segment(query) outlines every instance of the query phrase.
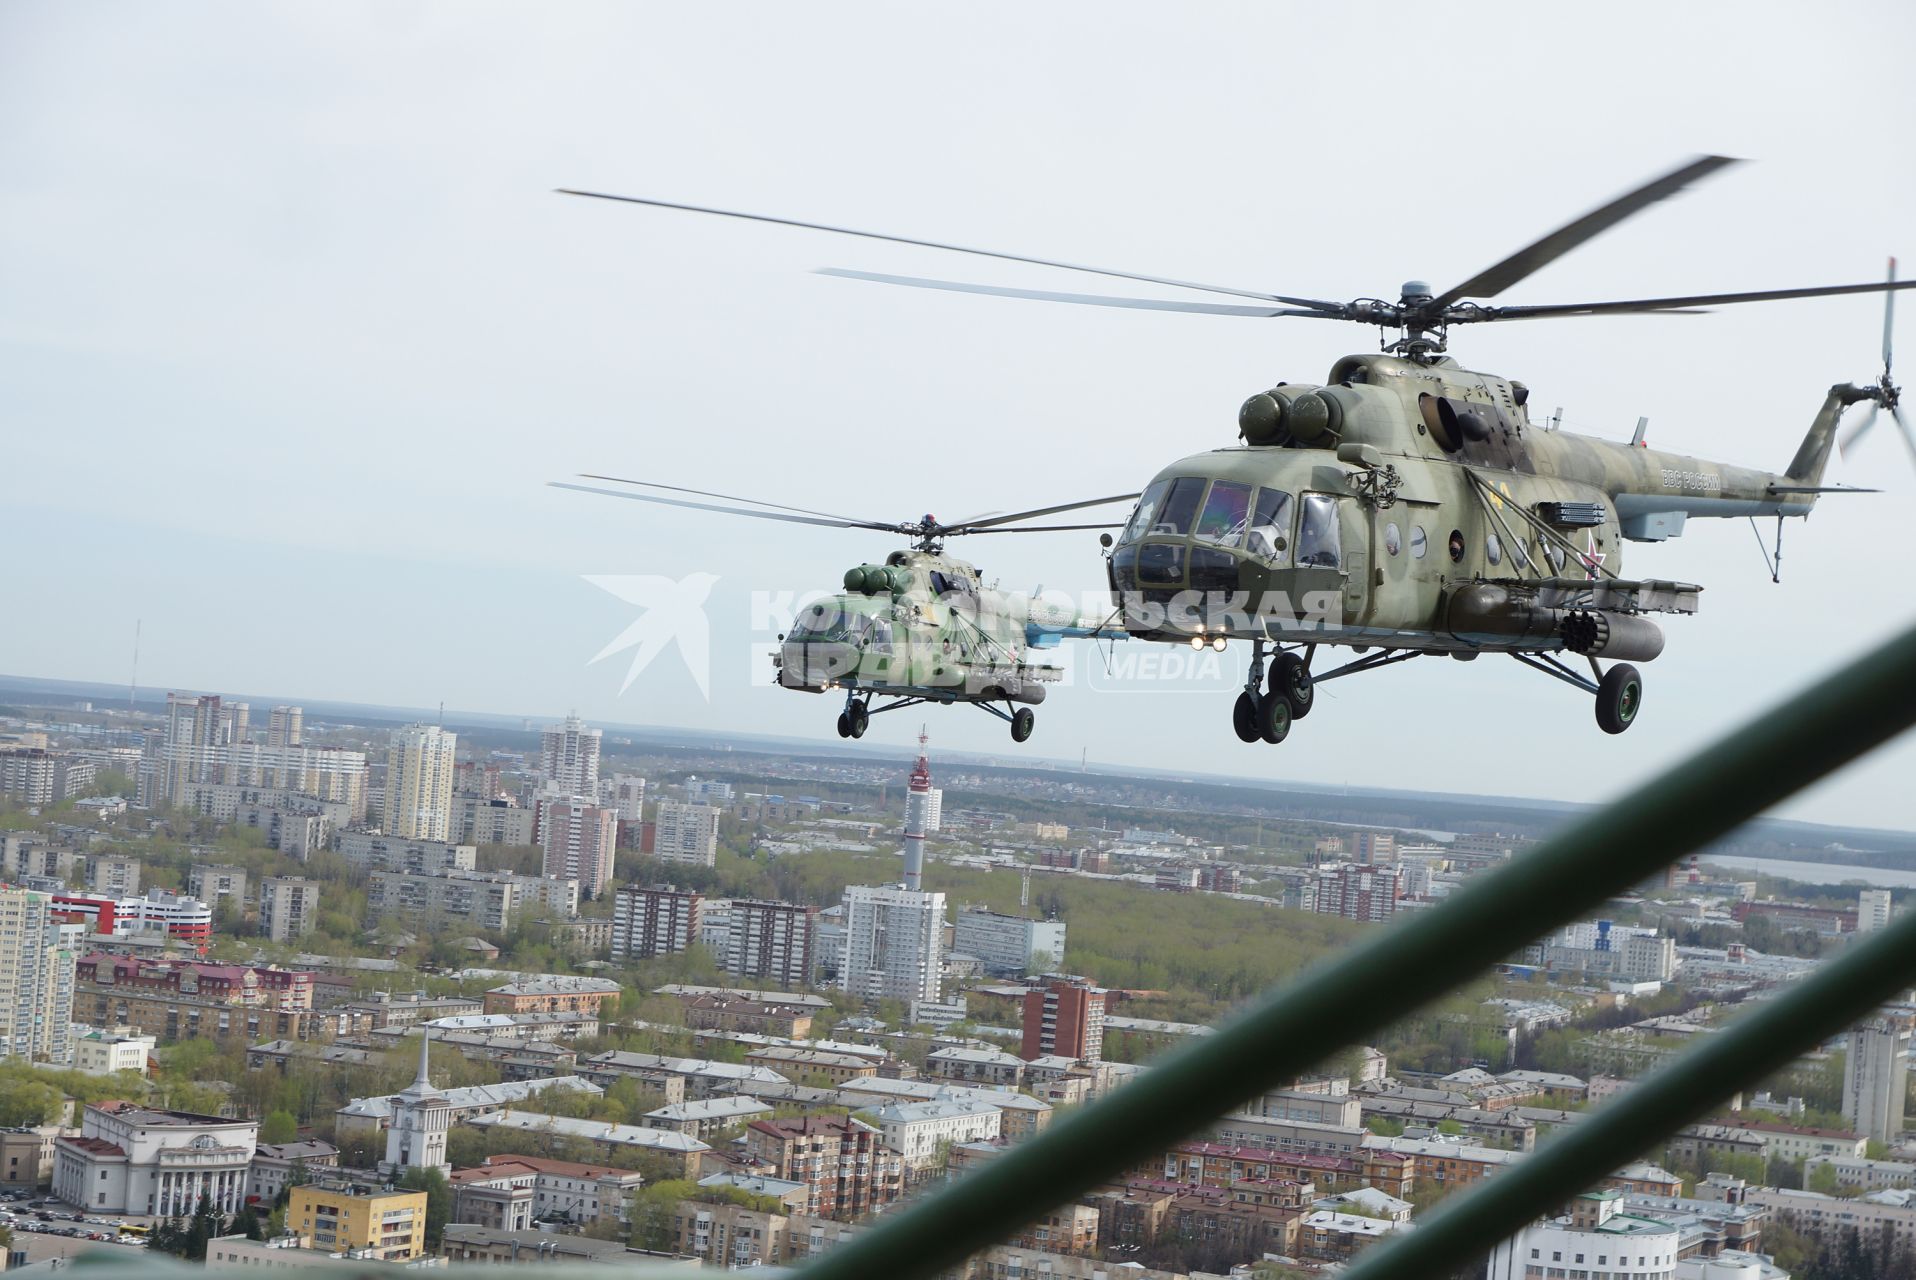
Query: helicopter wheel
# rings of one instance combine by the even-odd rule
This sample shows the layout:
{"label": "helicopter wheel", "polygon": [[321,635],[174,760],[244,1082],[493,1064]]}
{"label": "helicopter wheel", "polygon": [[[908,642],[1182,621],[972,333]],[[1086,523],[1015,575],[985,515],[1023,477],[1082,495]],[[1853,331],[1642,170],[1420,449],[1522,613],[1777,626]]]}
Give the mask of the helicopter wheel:
{"label": "helicopter wheel", "polygon": [[1596,718],[1603,731],[1609,734],[1621,734],[1630,727],[1641,707],[1643,692],[1642,680],[1638,669],[1628,664],[1616,664],[1602,676],[1596,696]]}
{"label": "helicopter wheel", "polygon": [[1246,743],[1254,743],[1260,740],[1261,736],[1257,721],[1258,715],[1258,701],[1248,691],[1241,692],[1233,708],[1232,719],[1233,729],[1240,740]]}
{"label": "helicopter wheel", "polygon": [[1289,703],[1283,696],[1268,696],[1260,700],[1257,710],[1257,727],[1262,741],[1272,744],[1281,743],[1287,737],[1294,717]]}
{"label": "helicopter wheel", "polygon": [[847,713],[841,712],[837,718],[836,726],[838,735],[842,738],[850,738],[852,734],[850,719]]}
{"label": "helicopter wheel", "polygon": [[864,737],[869,721],[869,713],[864,702],[860,700],[852,703],[846,713],[850,737],[857,739]]}
{"label": "helicopter wheel", "polygon": [[1030,738],[1035,728],[1035,713],[1028,708],[1019,708],[1011,718],[1011,736],[1014,742],[1023,743]]}
{"label": "helicopter wheel", "polygon": [[1314,704],[1314,682],[1308,667],[1295,653],[1284,652],[1274,658],[1269,677],[1270,692],[1288,703],[1292,719],[1301,719],[1308,715]]}

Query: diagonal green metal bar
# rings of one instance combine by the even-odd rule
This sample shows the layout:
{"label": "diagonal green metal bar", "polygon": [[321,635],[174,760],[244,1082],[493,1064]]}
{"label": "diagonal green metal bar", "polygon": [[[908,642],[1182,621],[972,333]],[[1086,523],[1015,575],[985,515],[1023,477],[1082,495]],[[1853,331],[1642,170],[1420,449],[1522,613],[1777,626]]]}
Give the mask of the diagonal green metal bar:
{"label": "diagonal green metal bar", "polygon": [[1332,1054],[1453,989],[1526,944],[1916,724],[1916,628],[1912,628],[1723,738],[1707,749],[1429,910],[1377,933],[1372,940],[1321,963],[1251,1012],[1161,1059],[1144,1076],[918,1204],[883,1220],[802,1269],[806,1280],[930,1277],[1012,1233],[1039,1214],[1144,1161],[1242,1102],[1295,1077]]}
{"label": "diagonal green metal bar", "polygon": [[1481,1255],[1534,1219],[1557,1208],[1641,1154],[1647,1137],[1666,1135],[1708,1111],[1738,1089],[1762,1078],[1916,983],[1916,915],[1905,915],[1875,938],[1822,967],[1811,977],[1668,1063],[1570,1131],[1548,1142],[1525,1161],[1436,1211],[1415,1232],[1370,1250],[1346,1272],[1345,1280],[1421,1280]]}

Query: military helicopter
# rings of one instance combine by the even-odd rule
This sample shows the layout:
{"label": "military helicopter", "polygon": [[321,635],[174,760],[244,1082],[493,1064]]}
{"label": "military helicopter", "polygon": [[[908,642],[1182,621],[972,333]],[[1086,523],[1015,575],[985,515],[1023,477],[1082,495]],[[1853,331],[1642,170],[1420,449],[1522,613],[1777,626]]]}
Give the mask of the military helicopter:
{"label": "military helicopter", "polygon": [[[1506,306],[1487,301],[1622,220],[1735,162],[1706,155],[1687,162],[1556,230],[1446,291],[1409,281],[1395,302],[1372,297],[1340,302],[1205,284],[734,211],[578,190],[568,194],[815,229],[1246,299],[1227,303],[1064,293],[827,268],[821,274],[913,287],[1065,303],[1243,317],[1341,320],[1379,327],[1381,353],[1340,358],[1322,383],[1281,383],[1246,400],[1238,415],[1239,444],[1182,458],[1157,473],[1117,538],[1104,534],[1109,582],[1131,637],[1221,649],[1239,638],[1253,645],[1247,680],[1233,707],[1232,728],[1242,741],[1281,742],[1314,705],[1314,685],[1426,656],[1500,653],[1594,696],[1597,724],[1612,735],[1629,729],[1642,707],[1643,681],[1635,665],[1661,653],[1664,635],[1648,613],[1694,613],[1702,587],[1691,583],[1622,577],[1622,542],[1675,538],[1691,517],[1778,517],[1778,557],[1783,518],[1807,516],[1822,493],[1863,491],[1821,482],[1840,416],[1853,403],[1888,409],[1916,453],[1890,372],[1887,312],[1882,379],[1870,386],[1832,385],[1795,455],[1778,473],[1648,449],[1639,436],[1627,444],[1574,434],[1531,419],[1524,383],[1464,368],[1445,352],[1450,327],[1499,321],[1693,310],[1725,304],[1904,290],[1916,282],[1887,282],[1599,302]],[[1319,648],[1349,647],[1353,659],[1314,673]]]}
{"label": "military helicopter", "polygon": [[[1137,499],[1136,492],[942,524],[931,514],[907,523],[867,520],[671,485],[600,475],[579,477],[627,486],[624,490],[554,481],[552,487],[757,519],[894,533],[912,539],[908,548],[892,551],[881,564],[864,563],[845,571],[842,591],[813,600],[800,611],[773,658],[780,686],[811,693],[845,692],[836,728],[842,738],[863,738],[872,715],[927,703],[972,705],[1007,722],[1014,742],[1027,742],[1035,728],[1035,711],[1064,669],[1045,654],[1067,637],[1123,638],[1115,613],[1101,623],[1081,618],[1074,609],[1042,595],[1005,592],[983,582],[977,568],[944,552],[945,539],[969,535],[1118,529],[1118,524],[1029,525],[1028,520]],[[666,492],[752,505],[727,506],[664,496]]]}

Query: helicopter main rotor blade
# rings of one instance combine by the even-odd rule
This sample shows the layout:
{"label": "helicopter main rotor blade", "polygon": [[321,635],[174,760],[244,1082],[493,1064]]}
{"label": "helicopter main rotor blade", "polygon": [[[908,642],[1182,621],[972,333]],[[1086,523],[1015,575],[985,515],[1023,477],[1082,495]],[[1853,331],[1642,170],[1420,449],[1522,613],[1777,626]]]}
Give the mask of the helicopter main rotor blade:
{"label": "helicopter main rotor blade", "polygon": [[562,188],[557,193],[719,216],[845,235],[1131,280],[1146,283],[1312,307],[1334,307],[1338,304],[1283,297],[1266,293],[1116,270],[842,227],[781,217],[606,193]]}
{"label": "helicopter main rotor blade", "polygon": [[1443,318],[1450,323],[1465,323],[1610,314],[1664,312],[1695,307],[1915,289],[1916,281],[1903,281],[1815,287],[1590,303],[1533,305],[1457,309]]}
{"label": "helicopter main rotor blade", "polygon": [[549,487],[690,509],[776,521],[839,528],[855,528],[894,533],[909,532],[897,525],[835,518],[823,518],[687,501],[654,495],[554,481],[548,483]]}
{"label": "helicopter main rotor blade", "polygon": [[1137,492],[1133,492],[1095,499],[1062,504],[974,521],[968,524],[941,527],[941,532],[947,534],[976,532],[1033,518],[1119,502],[1130,502],[1139,496]]}
{"label": "helicopter main rotor blade", "polygon": [[1125,526],[1121,523],[1081,524],[1007,527],[984,527],[956,528],[942,531],[946,536],[981,534],[1098,530],[1120,529]]}
{"label": "helicopter main rotor blade", "polygon": [[1429,306],[1437,311],[1465,298],[1490,298],[1648,206],[1669,197],[1737,160],[1729,157],[1702,155],[1586,214],[1529,245],[1432,300]]}
{"label": "helicopter main rotor blade", "polygon": [[1132,298],[1107,295],[1091,295],[987,285],[918,277],[900,276],[841,268],[820,268],[814,274],[917,288],[1064,303],[1122,308],[1266,318],[1289,315],[1341,318],[1339,313],[1323,310]]}
{"label": "helicopter main rotor blade", "polygon": [[718,499],[729,502],[747,503],[761,507],[836,520],[859,522],[857,518],[832,513],[768,502],[750,498],[660,483],[592,473],[581,473],[580,478],[597,480]]}
{"label": "helicopter main rotor blade", "polygon": [[1848,448],[1852,446],[1866,434],[1874,424],[1877,418],[1880,406],[1876,403],[1872,402],[1865,416],[1854,428],[1840,436],[1838,442],[1839,452],[1846,456]]}

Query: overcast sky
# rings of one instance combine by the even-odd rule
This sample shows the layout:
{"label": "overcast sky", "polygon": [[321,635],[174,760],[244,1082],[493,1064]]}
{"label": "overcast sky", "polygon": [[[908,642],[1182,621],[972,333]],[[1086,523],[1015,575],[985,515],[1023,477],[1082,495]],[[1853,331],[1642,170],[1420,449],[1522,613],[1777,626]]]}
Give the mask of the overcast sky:
{"label": "overcast sky", "polygon": [[[1540,302],[1874,280],[1892,251],[1916,262],[1911,5],[1610,5],[1575,23],[1560,6],[888,5],[6,4],[0,7],[0,382],[10,543],[0,672],[123,681],[140,620],[144,684],[831,736],[835,704],[766,687],[768,635],[751,640],[750,593],[834,586],[845,568],[891,549],[884,537],[723,519],[545,489],[574,471],[608,471],[883,519],[1007,510],[1134,489],[1177,456],[1233,443],[1238,403],[1277,380],[1318,381],[1340,353],[1374,349],[1374,330],[1306,322],[1111,311],[884,288],[809,274],[827,265],[1069,290],[1101,287],[1065,273],[549,194],[566,185],[712,204],[1312,297],[1392,296],[1412,276],[1446,287],[1575,214],[1699,151],[1752,158],[1540,272],[1502,300]],[[1771,585],[1747,523],[1694,521],[1680,541],[1626,547],[1626,572],[1705,583],[1701,614],[1673,621],[1632,732],[1603,736],[1584,696],[1505,661],[1424,661],[1332,686],[1282,747],[1240,745],[1225,690],[1064,688],[1042,709],[1030,753],[1311,781],[1584,799],[1616,795],[1911,620],[1911,463],[1883,429],[1830,475],[1885,494],[1829,500],[1786,532],[1784,582]],[[1675,317],[1572,320],[1463,330],[1453,348],[1467,365],[1522,379],[1572,427],[1623,439],[1644,414],[1655,446],[1781,470],[1831,382],[1874,378],[1881,312],[1875,299],[1830,299]],[[624,660],[587,663],[637,612],[582,575],[714,573],[710,703],[672,653],[620,694]],[[1906,741],[1785,810],[1812,819],[1909,827],[1916,746]],[[978,539],[964,550],[1007,586],[1097,587],[1103,570],[1090,534]],[[938,745],[1008,751],[1003,725],[967,708],[929,714]],[[918,714],[878,719],[868,740],[906,742]]]}

